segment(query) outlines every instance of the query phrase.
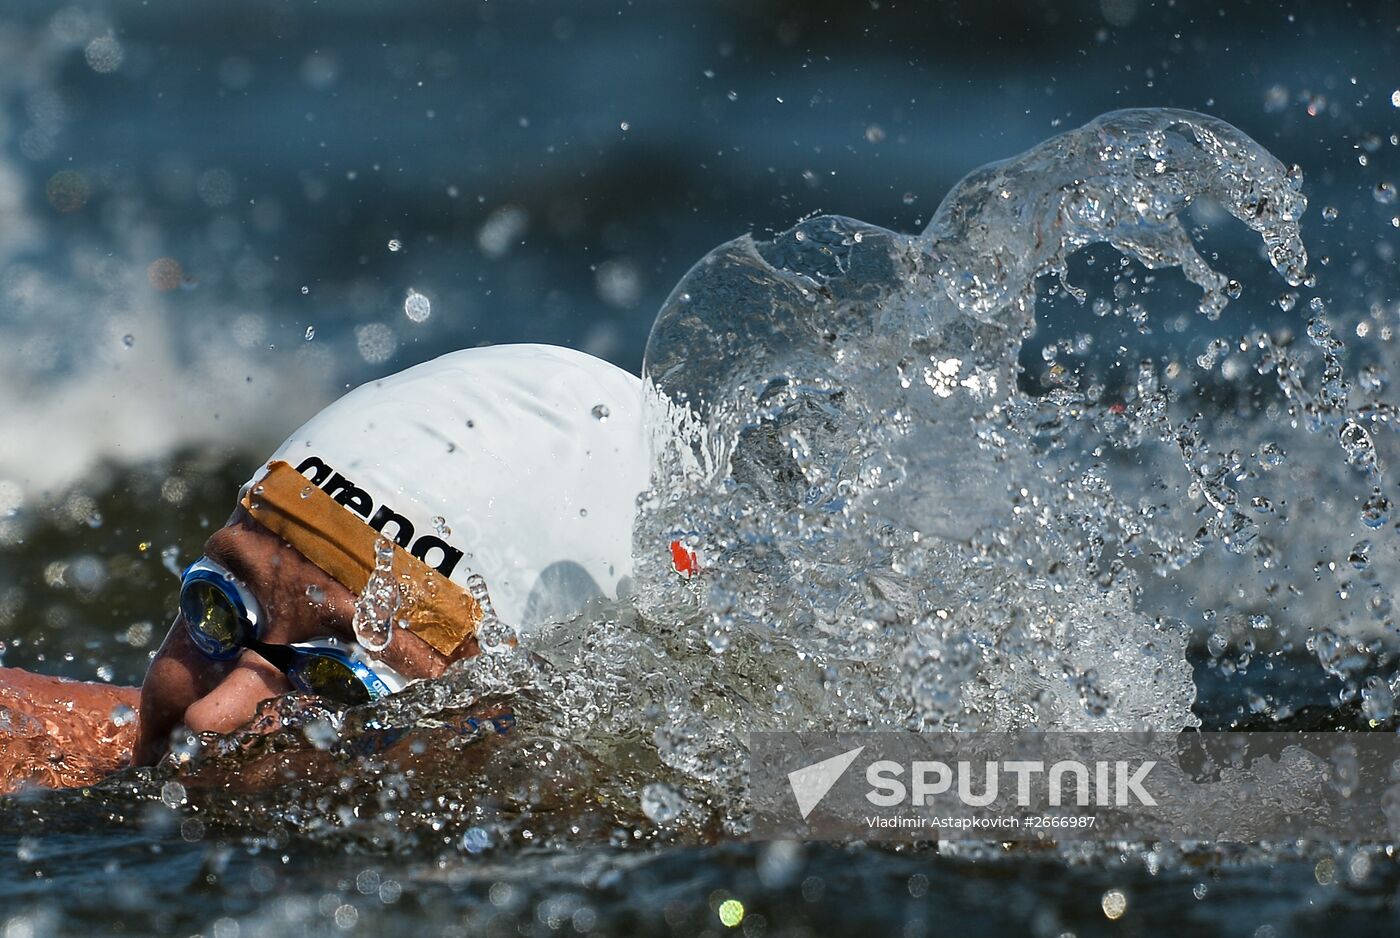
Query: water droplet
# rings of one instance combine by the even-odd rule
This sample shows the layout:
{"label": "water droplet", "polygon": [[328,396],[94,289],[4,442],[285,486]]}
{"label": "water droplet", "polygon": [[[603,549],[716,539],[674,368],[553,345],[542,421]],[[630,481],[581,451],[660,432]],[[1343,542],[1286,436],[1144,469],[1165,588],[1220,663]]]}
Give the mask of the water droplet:
{"label": "water droplet", "polygon": [[451,533],[451,529],[443,516],[434,516],[431,521],[434,531],[443,538],[450,537]]}
{"label": "water droplet", "polygon": [[490,833],[482,827],[475,826],[468,829],[463,835],[461,841],[461,849],[472,854],[480,853],[488,849],[491,845]]}
{"label": "water droplet", "polygon": [[396,238],[391,238],[387,243],[388,251],[396,253],[402,249],[402,242]]}
{"label": "water droplet", "polygon": [[110,714],[110,720],[117,727],[124,727],[133,723],[136,718],[136,711],[128,705],[122,704],[114,708]]}
{"label": "water droplet", "polygon": [[1327,206],[1322,209],[1322,218],[1326,221],[1330,222],[1338,218],[1340,213],[1338,209],[1334,206]]}
{"label": "water droplet", "polygon": [[316,333],[316,329],[314,325],[308,325],[305,330],[304,337],[306,341],[312,341],[315,337]]}
{"label": "water droplet", "polygon": [[301,295],[308,295],[310,291],[309,286],[303,285],[300,289]]}
{"label": "water droplet", "polygon": [[302,735],[314,748],[320,751],[328,751],[339,739],[339,734],[335,725],[328,719],[318,719],[307,723],[301,729]]}
{"label": "water droplet", "polygon": [[187,799],[185,787],[177,781],[168,781],[163,786],[161,792],[161,800],[168,806],[172,808],[185,804]]}
{"label": "water droplet", "polygon": [[1395,202],[1397,197],[1396,185],[1388,181],[1382,181],[1376,185],[1373,193],[1375,201],[1381,204],[1391,204]]}
{"label": "water droplet", "polygon": [[1362,570],[1366,569],[1369,564],[1369,555],[1372,546],[1370,540],[1360,540],[1354,544],[1348,559],[1351,564],[1355,569]]}
{"label": "water droplet", "polygon": [[1379,489],[1375,489],[1363,505],[1360,516],[1362,523],[1368,527],[1373,529],[1381,527],[1387,522],[1390,505],[1389,501]]}
{"label": "water droplet", "polygon": [[122,337],[122,342],[125,347],[130,348],[134,345],[135,340],[133,334],[127,334]]}
{"label": "water droplet", "polygon": [[1384,678],[1378,675],[1371,675],[1366,678],[1360,691],[1362,712],[1370,720],[1378,722],[1386,720],[1393,716],[1395,711],[1394,693]]}
{"label": "water droplet", "polygon": [[403,308],[406,316],[415,323],[421,323],[427,320],[431,314],[431,304],[429,298],[413,289],[409,289],[406,295]]}
{"label": "water droplet", "polygon": [[387,647],[392,641],[395,617],[403,600],[392,571],[395,554],[395,544],[387,538],[379,537],[375,545],[375,565],[370,577],[355,604],[352,625],[358,643],[368,651],[377,652]]}
{"label": "water droplet", "polygon": [[646,816],[658,825],[666,825],[675,821],[684,812],[685,802],[681,794],[668,784],[657,782],[653,782],[644,786],[641,797],[641,806]]}
{"label": "water droplet", "polygon": [[610,417],[610,410],[606,405],[601,403],[594,406],[591,410],[591,414],[597,421],[604,422]]}

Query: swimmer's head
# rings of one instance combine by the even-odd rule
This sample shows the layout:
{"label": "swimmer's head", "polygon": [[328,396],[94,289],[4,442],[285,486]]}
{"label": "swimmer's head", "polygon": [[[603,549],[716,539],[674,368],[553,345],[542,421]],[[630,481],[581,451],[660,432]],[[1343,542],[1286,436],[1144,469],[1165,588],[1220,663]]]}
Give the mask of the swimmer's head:
{"label": "swimmer's head", "polygon": [[[157,759],[173,726],[227,732],[249,721],[261,701],[297,687],[283,653],[251,645],[334,645],[371,671],[406,680],[438,675],[452,660],[478,652],[478,628],[492,615],[520,635],[579,610],[589,599],[626,591],[632,567],[631,535],[636,496],[648,481],[637,378],[581,352],[521,344],[457,352],[358,388],[332,404],[294,433],[250,479],[229,522],[204,547],[235,607],[240,589],[257,609],[256,626],[239,625],[239,647],[211,654],[190,639],[186,615],[178,617],[143,686],[139,762]],[[356,603],[363,595],[360,628],[357,642]]]}

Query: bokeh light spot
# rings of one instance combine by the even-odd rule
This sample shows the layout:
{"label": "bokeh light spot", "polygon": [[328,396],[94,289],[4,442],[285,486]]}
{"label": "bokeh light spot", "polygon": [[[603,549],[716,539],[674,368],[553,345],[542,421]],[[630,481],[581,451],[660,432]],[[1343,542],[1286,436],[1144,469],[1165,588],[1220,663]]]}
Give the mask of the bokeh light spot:
{"label": "bokeh light spot", "polygon": [[61,213],[71,213],[81,209],[86,203],[90,195],[90,187],[85,175],[73,170],[63,170],[52,175],[46,185],[46,195],[51,205]]}
{"label": "bokeh light spot", "polygon": [[1111,889],[1104,893],[1101,900],[1101,907],[1104,914],[1109,920],[1115,921],[1123,917],[1127,909],[1127,897],[1123,891],[1116,889]]}
{"label": "bokeh light spot", "polygon": [[162,292],[172,291],[180,287],[184,279],[184,272],[179,262],[169,256],[158,258],[149,265],[147,269],[148,280],[153,288]]}

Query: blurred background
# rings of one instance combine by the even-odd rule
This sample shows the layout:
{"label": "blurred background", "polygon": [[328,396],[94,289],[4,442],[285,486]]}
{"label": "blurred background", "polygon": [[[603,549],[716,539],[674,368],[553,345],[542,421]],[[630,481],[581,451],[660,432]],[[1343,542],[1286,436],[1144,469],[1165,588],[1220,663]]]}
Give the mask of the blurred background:
{"label": "blurred background", "polygon": [[[1329,302],[1341,313],[1391,301],[1400,102],[1400,16],[1394,3],[1204,5],[1187,2],[709,2],[697,4],[438,0],[198,3],[115,0],[77,4],[8,0],[0,24],[0,662],[87,678],[137,682],[166,627],[179,571],[231,509],[237,487],[272,447],[343,389],[457,348],[535,340],[578,347],[637,371],[653,314],[673,285],[710,247],[747,232],[774,233],[815,212],[846,214],[901,231],[918,231],[960,176],[1118,107],[1171,106],[1206,111],[1235,124],[1307,175],[1309,248],[1338,270]],[[1243,297],[1228,316],[1278,318],[1277,291]]]}

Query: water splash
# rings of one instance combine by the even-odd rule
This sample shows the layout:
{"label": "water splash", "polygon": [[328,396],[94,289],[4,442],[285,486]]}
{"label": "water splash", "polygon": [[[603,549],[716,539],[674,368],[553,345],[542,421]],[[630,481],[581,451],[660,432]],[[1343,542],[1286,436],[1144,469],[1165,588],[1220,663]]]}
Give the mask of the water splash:
{"label": "water splash", "polygon": [[393,574],[394,544],[386,538],[381,537],[375,543],[375,564],[367,583],[355,602],[352,624],[357,642],[368,651],[377,652],[387,647],[392,640],[396,616],[402,603],[402,594]]}
{"label": "water splash", "polygon": [[[1053,273],[1065,284],[1070,254],[1101,241],[1150,268],[1179,267],[1202,291],[1199,312],[1217,318],[1237,288],[1205,262],[1180,220],[1196,201],[1212,199],[1261,235],[1272,265],[1294,286],[1307,276],[1297,221],[1305,206],[1300,177],[1223,121],[1175,110],[1112,113],[1013,159],[971,173],[948,195],[921,236],[906,236],[838,216],[814,218],[764,243],[745,237],[712,251],[677,287],[656,321],[645,361],[661,436],[656,486],[645,512],[640,547],[698,533],[712,564],[696,614],[713,652],[756,649],[770,672],[755,714],[776,714],[780,725],[943,729],[1068,728],[1177,728],[1195,723],[1186,630],[1180,620],[1143,606],[1129,558],[1149,538],[1145,514],[1121,493],[1109,457],[1061,458],[1088,415],[1105,411],[1068,387],[1033,397],[1018,389],[1017,352],[1034,325],[1036,278]],[[1112,434],[1123,449],[1148,440],[1173,441],[1212,517],[1203,536],[1245,550],[1252,534],[1228,475],[1195,420],[1173,426],[1165,393],[1149,363]],[[1160,566],[1181,565],[1195,549],[1163,533]],[[650,618],[688,600],[673,588],[653,593]],[[654,564],[642,582],[667,582]]]}

